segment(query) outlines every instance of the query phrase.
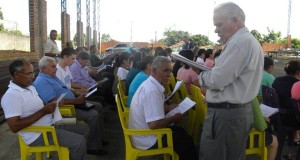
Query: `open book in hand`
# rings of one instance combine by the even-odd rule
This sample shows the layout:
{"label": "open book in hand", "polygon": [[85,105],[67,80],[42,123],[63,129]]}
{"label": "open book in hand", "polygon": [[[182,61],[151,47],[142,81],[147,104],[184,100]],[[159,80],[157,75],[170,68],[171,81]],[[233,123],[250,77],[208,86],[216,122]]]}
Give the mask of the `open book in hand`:
{"label": "open book in hand", "polygon": [[177,60],[181,62],[185,63],[190,66],[193,67],[197,68],[203,71],[211,70],[211,69],[202,64],[192,61],[178,54],[176,54],[172,53],[172,58],[175,60]]}
{"label": "open book in hand", "polygon": [[279,112],[278,108],[273,108],[264,104],[260,104],[260,106],[262,113],[263,117],[269,117],[273,115],[278,112]]}
{"label": "open book in hand", "polygon": [[182,113],[184,113],[195,105],[196,103],[189,98],[187,96],[179,105],[172,110],[170,111],[166,114],[166,118],[171,117],[178,113],[184,114]]}
{"label": "open book in hand", "polygon": [[178,89],[182,86],[184,82],[181,80],[182,81],[177,81],[173,91],[172,92],[169,96],[165,98],[165,102],[166,101],[173,96]]}

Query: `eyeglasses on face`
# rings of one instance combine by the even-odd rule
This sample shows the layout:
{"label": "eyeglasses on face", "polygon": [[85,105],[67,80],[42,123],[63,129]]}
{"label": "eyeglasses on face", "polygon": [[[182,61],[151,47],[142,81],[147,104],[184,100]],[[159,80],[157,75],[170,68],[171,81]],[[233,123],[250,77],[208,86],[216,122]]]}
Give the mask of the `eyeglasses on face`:
{"label": "eyeglasses on face", "polygon": [[19,71],[19,73],[29,76],[35,76],[35,72],[30,72],[26,73]]}

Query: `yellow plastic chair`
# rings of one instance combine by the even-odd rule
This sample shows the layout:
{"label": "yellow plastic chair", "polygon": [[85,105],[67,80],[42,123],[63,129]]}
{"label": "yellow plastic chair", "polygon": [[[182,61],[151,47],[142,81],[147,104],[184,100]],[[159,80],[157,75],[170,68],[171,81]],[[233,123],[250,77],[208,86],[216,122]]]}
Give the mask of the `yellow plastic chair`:
{"label": "yellow plastic chair", "polygon": [[[121,106],[121,102],[119,97],[117,94],[115,97],[117,105],[119,117],[122,127],[124,133],[125,145],[125,158],[126,156],[125,160],[135,160],[139,157],[145,156],[160,155],[164,155],[164,159],[166,160],[170,158],[170,157],[174,160],[178,160],[179,158],[178,156],[173,149],[172,134],[172,133],[171,129],[167,128],[161,129],[153,129],[155,130],[147,129],[128,129],[128,118],[129,112],[127,111],[123,111]],[[154,135],[157,137],[158,143],[158,148],[156,149],[143,150],[134,147],[131,142],[130,136],[140,136],[143,135]],[[167,139],[167,147],[163,147],[162,144],[162,136],[165,135]]]}
{"label": "yellow plastic chair", "polygon": [[195,106],[196,112],[196,113],[194,125],[193,134],[194,142],[195,144],[199,143],[199,134],[200,130],[203,126],[205,117],[207,112],[207,105],[205,101],[204,100],[205,98],[201,92],[201,89],[198,87],[194,85],[191,85],[191,99],[196,102],[196,108]]}
{"label": "yellow plastic chair", "polygon": [[174,75],[172,74],[174,73],[171,73],[171,77],[170,78],[169,83],[171,86],[171,88],[174,88],[176,83],[176,79]]}
{"label": "yellow plastic chair", "polygon": [[128,98],[129,97],[125,95],[125,90],[121,88],[123,88],[120,82],[117,86],[118,92],[120,96],[121,104],[122,107],[124,111],[129,111],[129,108],[126,103]]}
{"label": "yellow plastic chair", "polygon": [[[267,160],[267,148],[265,146],[265,133],[257,130],[253,129],[250,133],[248,141],[248,145],[246,149],[246,155],[252,155],[254,154],[259,156],[260,158],[260,160]],[[255,140],[258,140],[258,143],[255,142]],[[257,137],[259,138],[254,138]]]}
{"label": "yellow plastic chair", "polygon": [[62,116],[63,115],[76,115],[76,113],[74,105],[62,105],[64,106],[59,106],[59,110]]}
{"label": "yellow plastic chair", "polygon": [[[28,160],[29,156],[33,153],[37,154],[36,155],[36,160],[42,160],[42,153],[45,152],[50,153],[48,152],[56,151],[58,154],[58,158],[61,160],[69,160],[69,152],[68,148],[63,147],[59,146],[55,129],[53,126],[31,126],[21,130],[20,132],[38,132],[42,133],[42,134],[45,144],[44,146],[29,146],[24,142],[23,138],[19,133],[18,135],[20,148],[21,156],[21,160]],[[53,140],[53,144],[49,144],[49,139],[48,141],[47,133],[50,133]]]}

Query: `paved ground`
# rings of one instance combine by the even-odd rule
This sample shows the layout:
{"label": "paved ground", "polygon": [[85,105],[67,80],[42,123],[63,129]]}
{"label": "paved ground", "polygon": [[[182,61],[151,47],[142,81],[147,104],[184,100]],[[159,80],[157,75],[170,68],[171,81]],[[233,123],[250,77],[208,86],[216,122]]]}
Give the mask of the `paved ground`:
{"label": "paved ground", "polygon": [[[117,111],[115,110],[105,109],[105,120],[106,118],[105,125],[105,137],[110,143],[105,149],[109,151],[109,155],[99,157],[95,156],[88,155],[87,160],[124,160],[125,147],[124,142],[122,131],[118,117]],[[0,160],[16,160],[20,159],[19,145],[18,142],[17,135],[12,133],[5,122],[0,125]],[[292,58],[279,57],[275,59],[278,61],[275,65],[274,76],[281,76],[285,74],[283,70],[284,65]],[[290,154],[290,157],[294,158],[296,151],[296,147],[291,147],[285,146],[283,154]],[[247,160],[253,160],[258,158],[248,157]],[[53,155],[51,159],[55,159],[56,155]],[[291,59],[296,59],[295,57]]]}

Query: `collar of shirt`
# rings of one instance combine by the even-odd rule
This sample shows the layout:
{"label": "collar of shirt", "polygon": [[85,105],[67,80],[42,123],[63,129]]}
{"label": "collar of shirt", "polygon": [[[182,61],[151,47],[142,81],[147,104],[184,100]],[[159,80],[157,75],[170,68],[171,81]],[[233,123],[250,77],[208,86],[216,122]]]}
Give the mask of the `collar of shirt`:
{"label": "collar of shirt", "polygon": [[226,43],[223,48],[224,51],[226,47],[229,42],[233,39],[234,39],[234,37],[238,36],[243,33],[248,31],[248,28],[246,27],[242,27],[244,28],[241,28],[236,32],[233,34],[234,35],[230,37]]}
{"label": "collar of shirt", "polygon": [[154,77],[150,76],[149,78],[152,83],[155,84],[158,89],[161,93],[164,93],[165,89]]}
{"label": "collar of shirt", "polygon": [[32,89],[30,88],[33,86],[28,86],[26,89],[21,87],[14,83],[15,82],[10,81],[10,85],[9,83],[8,87],[18,91],[21,92],[27,91]]}
{"label": "collar of shirt", "polygon": [[56,45],[57,45],[56,41],[51,39],[52,38],[49,38],[51,42],[55,44]]}
{"label": "collar of shirt", "polygon": [[84,68],[79,62],[76,58],[76,60],[74,62],[75,65],[80,66],[80,68]]}

